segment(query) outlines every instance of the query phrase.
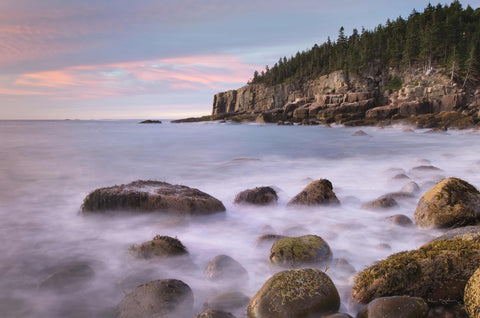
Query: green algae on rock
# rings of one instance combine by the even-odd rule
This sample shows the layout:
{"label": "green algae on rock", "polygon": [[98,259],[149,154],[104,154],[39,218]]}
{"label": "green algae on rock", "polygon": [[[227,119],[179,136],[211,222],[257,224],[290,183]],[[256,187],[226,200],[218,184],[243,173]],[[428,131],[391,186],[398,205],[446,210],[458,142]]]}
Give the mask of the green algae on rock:
{"label": "green algae on rock", "polygon": [[456,178],[447,178],[438,183],[423,195],[419,201],[415,213],[415,223],[421,227],[435,227],[442,228],[457,227],[475,224],[480,219],[480,193],[475,187],[463,180]]}
{"label": "green algae on rock", "polygon": [[132,245],[129,250],[133,254],[138,257],[148,259],[154,257],[159,257],[166,258],[178,256],[188,255],[186,248],[177,238],[173,238],[168,236],[163,236],[157,235],[150,241],[145,242],[138,245]]}
{"label": "green algae on rock", "polygon": [[480,268],[478,268],[471,277],[468,281],[465,290],[464,298],[465,308],[470,318],[480,318]]}
{"label": "green algae on rock", "polygon": [[272,264],[290,268],[300,267],[306,265],[318,265],[323,264],[331,260],[332,254],[329,245],[321,237],[314,235],[306,235],[304,236],[283,238],[275,242],[272,246],[269,259]]}
{"label": "green algae on rock", "polygon": [[82,207],[82,212],[99,213],[107,211],[168,212],[184,215],[203,215],[226,211],[225,207],[220,201],[206,193],[196,189],[181,185],[174,185],[164,182],[148,180],[148,181],[138,180],[127,184],[117,185],[110,187],[96,189],[85,197]]}
{"label": "green algae on rock", "polygon": [[251,300],[248,306],[247,314],[249,318],[296,318],[305,317],[310,314],[327,314],[336,312],[340,305],[340,300],[338,292],[335,286],[327,274],[317,269],[309,268],[304,269],[289,270],[278,273],[271,277],[262,287]]}
{"label": "green algae on rock", "polygon": [[375,299],[366,306],[357,314],[357,318],[384,318],[388,317],[403,318],[426,318],[429,311],[429,306],[422,298],[405,296],[394,296],[390,297],[383,297]]}
{"label": "green algae on rock", "polygon": [[357,274],[352,291],[351,302],[356,303],[368,303],[376,298],[389,296],[404,295],[423,298],[430,304],[448,304],[462,302],[464,289],[468,280],[480,263],[480,240],[478,236],[474,237],[469,234],[438,240],[434,240],[416,250],[401,252],[394,254]]}

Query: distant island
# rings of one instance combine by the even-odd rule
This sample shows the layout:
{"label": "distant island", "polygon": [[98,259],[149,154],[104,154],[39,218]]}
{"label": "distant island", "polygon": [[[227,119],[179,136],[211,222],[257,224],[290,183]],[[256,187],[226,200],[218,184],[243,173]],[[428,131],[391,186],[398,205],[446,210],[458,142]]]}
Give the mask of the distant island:
{"label": "distant island", "polygon": [[401,17],[378,26],[373,30],[353,30],[350,36],[345,35],[345,29],[341,27],[336,41],[328,40],[320,46],[316,44],[307,51],[297,52],[295,56],[281,58],[271,67],[267,66],[260,72],[256,71],[248,84],[242,88],[219,93],[214,96],[212,116],[182,119],[173,122],[190,122],[211,120],[248,121],[283,124],[298,123],[309,125],[337,123],[347,126],[384,125],[402,121],[421,127],[444,129],[451,127],[464,128],[480,126],[480,8],[472,9],[469,5],[465,10],[457,0],[448,5],[428,5],[421,14],[414,10],[407,19]]}
{"label": "distant island", "polygon": [[139,122],[139,124],[159,124],[163,123],[159,120],[146,120]]}

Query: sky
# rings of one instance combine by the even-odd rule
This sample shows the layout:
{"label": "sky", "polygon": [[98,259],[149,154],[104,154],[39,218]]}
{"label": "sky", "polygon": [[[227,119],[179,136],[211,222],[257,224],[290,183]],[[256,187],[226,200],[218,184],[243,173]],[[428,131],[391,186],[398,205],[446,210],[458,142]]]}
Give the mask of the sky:
{"label": "sky", "polygon": [[[273,65],[280,57],[289,56],[323,42],[329,37],[336,39],[340,27],[344,25],[347,35],[355,28],[371,29],[399,16],[407,17],[413,10],[422,11],[430,1],[410,0],[374,0],[370,1],[342,0],[86,0],[1,0],[0,5],[0,119],[140,119],[179,118],[211,114],[214,93],[242,87],[252,77],[254,70],[262,70],[267,65]],[[463,6],[480,7],[480,0],[461,0]]]}

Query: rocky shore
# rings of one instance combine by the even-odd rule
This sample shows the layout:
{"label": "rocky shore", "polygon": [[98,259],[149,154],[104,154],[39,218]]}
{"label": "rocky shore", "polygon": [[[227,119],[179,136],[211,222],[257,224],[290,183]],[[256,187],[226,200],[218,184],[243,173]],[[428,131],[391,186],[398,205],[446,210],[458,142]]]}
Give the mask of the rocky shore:
{"label": "rocky shore", "polygon": [[174,123],[218,120],[223,121],[287,124],[298,123],[304,125],[312,125],[337,123],[345,126],[386,125],[401,122],[421,128],[434,128],[444,130],[450,128],[462,129],[480,126],[480,87],[463,87],[451,80],[443,69],[430,69],[426,72],[422,69],[385,69],[374,65],[363,75],[354,75],[339,71],[318,78],[297,83],[285,83],[269,86],[262,84],[250,84],[238,89],[219,93],[214,96],[212,114],[204,117],[178,120]]}
{"label": "rocky shore", "polygon": [[[270,246],[270,253],[263,255],[276,270],[252,298],[240,291],[238,287],[248,280],[249,274],[241,262],[227,255],[217,255],[205,266],[203,281],[222,287],[223,291],[206,302],[202,313],[194,313],[194,291],[184,282],[174,278],[146,281],[146,276],[139,275],[135,279],[137,286],[128,292],[111,315],[117,318],[152,317],[201,318],[236,317],[232,312],[245,313],[249,318],[352,317],[343,311],[355,312],[358,318],[370,317],[415,318],[480,317],[479,277],[480,267],[480,192],[472,185],[458,178],[446,178],[437,183],[420,198],[415,213],[415,224],[419,230],[424,227],[446,228],[447,232],[417,249],[394,254],[358,272],[345,260],[336,258],[325,239],[317,235],[285,236],[268,233],[259,238],[256,245]],[[97,189],[86,197],[83,206],[86,216],[96,211],[111,210],[133,212],[188,214],[194,218],[198,200],[214,203],[211,212],[223,212],[223,204],[204,192],[179,185],[173,186],[164,182],[139,180],[126,185]],[[167,267],[195,266],[189,256],[188,248],[177,238],[157,235],[150,241],[131,246],[128,252],[135,258]],[[328,179],[313,180],[287,204],[293,209],[307,206],[342,205]],[[93,278],[96,274],[88,264],[74,264],[62,268],[46,277],[39,287],[43,289],[67,290]],[[272,187],[259,187],[238,193],[235,202],[253,208],[276,203],[278,195]],[[391,193],[363,205],[365,209],[376,211],[392,208],[392,200],[409,198],[420,189],[411,181],[399,192]],[[340,293],[330,276],[335,276],[338,269],[352,274],[354,279],[349,309],[340,307]],[[389,219],[394,226],[413,226],[406,216],[396,215]],[[433,166],[420,166],[412,171],[435,171]],[[200,216],[207,212],[202,203]]]}

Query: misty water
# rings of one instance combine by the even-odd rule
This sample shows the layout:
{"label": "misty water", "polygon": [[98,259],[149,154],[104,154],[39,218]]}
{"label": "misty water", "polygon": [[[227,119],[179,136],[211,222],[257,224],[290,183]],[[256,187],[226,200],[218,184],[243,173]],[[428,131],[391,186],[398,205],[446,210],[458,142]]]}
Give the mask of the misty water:
{"label": "misty water", "polygon": [[[404,131],[404,127],[378,128],[361,128],[370,136],[351,136],[359,128],[284,126],[244,124],[240,125],[215,123],[140,125],[135,121],[0,121],[0,310],[5,317],[107,317],[127,292],[139,284],[155,279],[174,278],[182,280],[194,290],[195,314],[203,311],[205,301],[225,291],[240,291],[251,298],[267,279],[280,269],[268,265],[269,247],[255,247],[256,237],[271,232],[293,236],[315,234],[325,239],[331,247],[334,259],[343,258],[358,271],[395,252],[417,248],[441,232],[434,230],[423,230],[392,225],[385,219],[391,215],[404,214],[412,219],[418,198],[438,180],[451,175],[462,178],[479,188],[480,184],[479,132],[451,130],[447,133],[428,133],[424,130]],[[155,213],[144,215],[125,214],[96,216],[78,214],[84,197],[95,188],[131,182],[138,179],[163,181],[195,187],[221,200],[227,208],[227,212],[205,217],[182,218]],[[157,234],[177,237],[188,249],[191,261],[165,265],[160,259],[136,260],[127,254],[129,246],[150,240]],[[334,207],[287,208],[286,203],[312,180],[326,177],[333,183],[335,192],[342,204]],[[62,266],[73,262],[88,263],[95,272],[94,279],[67,291],[41,290],[38,286],[46,276]],[[227,254],[241,263],[248,271],[249,279],[240,283],[211,283],[202,278],[205,265],[218,254]],[[278,205],[259,208],[234,206],[234,196],[243,189],[271,185],[279,192]],[[399,191],[409,180],[420,184],[421,191],[412,198],[400,199],[399,206],[389,210],[373,211],[362,209],[361,204],[390,192]],[[348,311],[348,300],[353,277],[349,269],[332,265],[327,271],[334,281],[342,298],[342,311]],[[415,172],[410,169],[422,165],[434,165],[443,171]],[[229,310],[241,317],[247,312],[245,307]],[[401,173],[407,174],[410,180],[392,178]]]}

